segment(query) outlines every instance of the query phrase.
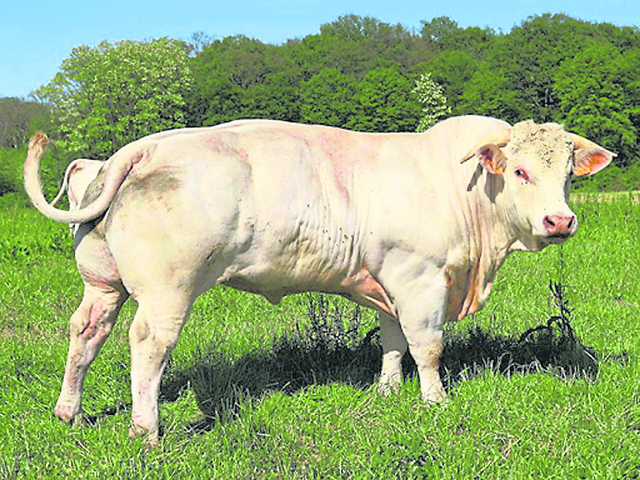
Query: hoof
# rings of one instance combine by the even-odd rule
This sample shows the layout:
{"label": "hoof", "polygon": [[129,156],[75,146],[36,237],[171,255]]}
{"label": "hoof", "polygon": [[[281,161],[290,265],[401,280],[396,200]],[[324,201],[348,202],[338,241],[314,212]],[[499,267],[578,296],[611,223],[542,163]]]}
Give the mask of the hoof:
{"label": "hoof", "polygon": [[84,425],[82,413],[71,413],[71,409],[56,406],[54,410],[54,416],[64,423],[70,426],[80,426]]}
{"label": "hoof", "polygon": [[130,427],[129,432],[129,436],[132,440],[139,439],[143,440],[146,450],[152,450],[159,447],[159,440],[157,431],[155,432],[150,432],[147,430],[140,427]]}
{"label": "hoof", "polygon": [[383,383],[382,382],[377,385],[377,390],[380,395],[387,397],[398,392],[400,388],[400,383],[398,382],[391,383],[387,382]]}
{"label": "hoof", "polygon": [[427,394],[423,396],[424,403],[428,405],[433,404],[445,404],[449,402],[449,400],[446,394],[443,390],[439,390],[435,391],[432,391]]}

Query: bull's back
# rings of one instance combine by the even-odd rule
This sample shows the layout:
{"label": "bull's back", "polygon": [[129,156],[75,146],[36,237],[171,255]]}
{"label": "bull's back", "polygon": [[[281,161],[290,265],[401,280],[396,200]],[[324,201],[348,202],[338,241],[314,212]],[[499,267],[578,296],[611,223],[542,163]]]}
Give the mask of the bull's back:
{"label": "bull's back", "polygon": [[[451,145],[457,143],[465,125],[447,128],[437,127],[427,134],[383,135],[358,133],[325,127],[307,126],[268,121],[243,121],[213,128],[187,131],[147,140],[153,147],[153,154],[148,161],[135,167],[119,191],[108,213],[108,240],[119,264],[148,264],[153,273],[163,278],[184,270],[194,277],[201,275],[255,286],[255,291],[270,285],[301,285],[302,289],[336,284],[340,279],[356,274],[370,256],[376,256],[385,242],[396,241],[438,252],[446,247],[447,240],[433,235],[446,223],[446,212],[434,212],[430,206],[435,200],[445,206],[451,197],[441,165],[449,161]],[[425,158],[427,163],[434,162],[432,178],[422,163]]]}

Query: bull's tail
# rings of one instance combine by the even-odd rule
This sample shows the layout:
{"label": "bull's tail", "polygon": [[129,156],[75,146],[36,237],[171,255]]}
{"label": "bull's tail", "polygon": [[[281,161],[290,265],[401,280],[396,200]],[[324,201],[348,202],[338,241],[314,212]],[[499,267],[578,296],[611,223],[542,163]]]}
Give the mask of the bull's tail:
{"label": "bull's tail", "polygon": [[53,205],[58,198],[49,204],[43,194],[39,176],[39,163],[44,154],[49,141],[48,137],[43,132],[38,132],[30,139],[28,154],[24,166],[24,179],[25,189],[34,206],[44,215],[53,220],[66,223],[84,223],[96,218],[105,212],[135,161],[130,155],[115,155],[111,167],[107,170],[102,191],[95,201],[80,210],[70,211],[57,209]]}
{"label": "bull's tail", "polygon": [[62,197],[66,192],[68,188],[69,182],[69,177],[72,171],[71,164],[66,170],[64,175],[62,184],[59,191],[54,199],[50,203],[51,206],[55,206],[56,204]]}

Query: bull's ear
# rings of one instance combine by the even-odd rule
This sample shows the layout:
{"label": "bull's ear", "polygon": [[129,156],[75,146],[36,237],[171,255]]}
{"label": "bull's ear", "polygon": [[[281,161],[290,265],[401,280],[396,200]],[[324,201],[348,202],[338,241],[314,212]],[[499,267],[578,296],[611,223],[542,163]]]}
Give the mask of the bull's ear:
{"label": "bull's ear", "polygon": [[493,144],[487,144],[480,147],[475,154],[478,160],[489,173],[502,176],[506,168],[506,157],[500,148]]}
{"label": "bull's ear", "polygon": [[506,167],[506,159],[500,148],[508,144],[511,132],[511,128],[506,128],[501,130],[495,131],[485,136],[478,141],[472,149],[468,151],[466,155],[462,158],[460,163],[463,163],[475,156],[487,171],[493,174],[502,175]]}
{"label": "bull's ear", "polygon": [[574,145],[574,160],[573,171],[576,176],[580,176],[593,174],[605,168],[617,155],[584,138],[574,134],[570,134]]}

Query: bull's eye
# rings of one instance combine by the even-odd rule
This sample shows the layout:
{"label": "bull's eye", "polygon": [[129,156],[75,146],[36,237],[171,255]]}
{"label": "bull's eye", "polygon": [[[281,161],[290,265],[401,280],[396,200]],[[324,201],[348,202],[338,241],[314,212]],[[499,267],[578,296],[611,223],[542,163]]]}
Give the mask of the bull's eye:
{"label": "bull's eye", "polygon": [[527,173],[524,169],[518,167],[514,169],[514,172],[515,176],[527,182],[531,181],[530,180],[529,177]]}

